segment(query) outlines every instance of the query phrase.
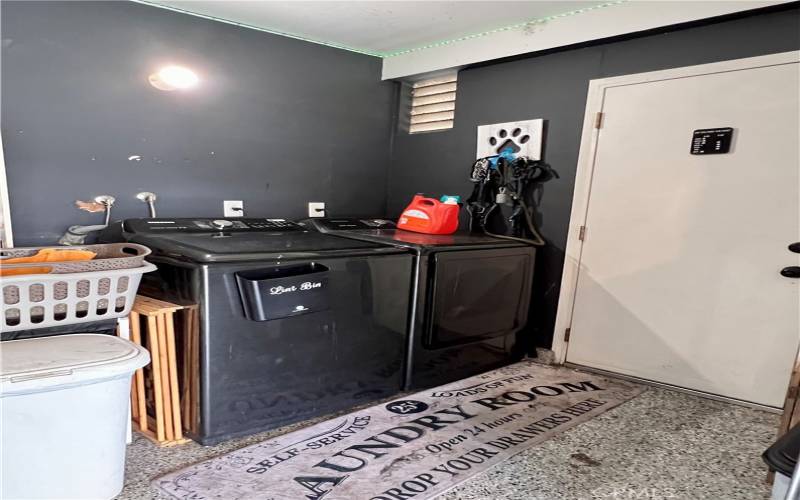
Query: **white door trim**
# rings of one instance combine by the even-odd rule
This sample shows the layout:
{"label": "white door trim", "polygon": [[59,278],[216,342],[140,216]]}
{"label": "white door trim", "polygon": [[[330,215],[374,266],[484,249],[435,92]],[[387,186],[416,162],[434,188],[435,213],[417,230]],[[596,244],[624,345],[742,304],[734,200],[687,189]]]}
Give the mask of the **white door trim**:
{"label": "white door trim", "polygon": [[[599,129],[595,128],[596,114],[603,111],[603,103],[606,89],[614,87],[687,77],[795,63],[800,62],[800,50],[782,53],[664,70],[592,80],[589,84],[580,148],[576,171],[576,176],[562,278],[552,347],[556,363],[563,364],[566,360],[568,344],[565,340],[565,333],[572,323],[573,309],[583,246],[581,238],[581,228],[586,224]],[[586,228],[584,237],[590,237],[591,228]]]}
{"label": "white door trim", "polygon": [[3,223],[3,233],[0,237],[0,241],[2,241],[5,247],[14,247],[12,232],[8,184],[5,165],[2,138],[0,134],[0,213]]}

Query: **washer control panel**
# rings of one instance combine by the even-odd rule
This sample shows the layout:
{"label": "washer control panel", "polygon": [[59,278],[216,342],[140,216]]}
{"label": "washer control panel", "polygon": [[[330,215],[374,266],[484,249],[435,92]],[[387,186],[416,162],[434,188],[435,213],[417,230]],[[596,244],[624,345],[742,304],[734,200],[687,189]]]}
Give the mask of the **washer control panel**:
{"label": "washer control panel", "polygon": [[211,218],[151,218],[149,219],[128,219],[124,221],[125,231],[132,233],[167,233],[184,232],[201,233],[224,232],[277,232],[303,230],[304,228],[293,222],[284,219],[260,218],[215,219]]}

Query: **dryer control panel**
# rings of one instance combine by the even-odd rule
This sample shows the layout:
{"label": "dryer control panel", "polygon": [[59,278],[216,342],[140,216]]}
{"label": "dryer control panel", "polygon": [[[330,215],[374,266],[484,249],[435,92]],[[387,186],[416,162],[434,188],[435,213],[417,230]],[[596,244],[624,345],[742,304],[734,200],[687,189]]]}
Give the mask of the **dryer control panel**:
{"label": "dryer control panel", "polygon": [[258,218],[215,219],[211,218],[149,218],[145,219],[128,219],[124,221],[124,228],[127,233],[200,233],[229,232],[270,232],[301,231],[305,229],[293,222],[284,219]]}
{"label": "dryer control panel", "polygon": [[316,229],[322,232],[335,231],[385,229],[396,229],[396,222],[385,219],[345,218],[312,218],[301,222],[307,226]]}

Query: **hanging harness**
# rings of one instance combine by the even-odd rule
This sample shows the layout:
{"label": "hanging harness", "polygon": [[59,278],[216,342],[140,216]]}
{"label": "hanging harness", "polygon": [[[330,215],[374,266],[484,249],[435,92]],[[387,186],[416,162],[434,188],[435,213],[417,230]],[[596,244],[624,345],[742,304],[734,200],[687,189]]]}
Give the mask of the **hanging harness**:
{"label": "hanging harness", "polygon": [[[467,201],[467,208],[470,218],[470,227],[472,231],[479,231],[496,238],[518,241],[536,246],[544,246],[546,242],[540,233],[535,221],[532,209],[536,207],[535,195],[542,183],[559,176],[550,166],[542,161],[519,157],[515,158],[511,150],[507,149],[498,155],[479,159],[472,166],[469,179],[475,184],[472,193]],[[496,212],[499,205],[511,206],[511,212],[507,220],[508,224],[507,234],[497,234],[488,229],[491,215]]]}

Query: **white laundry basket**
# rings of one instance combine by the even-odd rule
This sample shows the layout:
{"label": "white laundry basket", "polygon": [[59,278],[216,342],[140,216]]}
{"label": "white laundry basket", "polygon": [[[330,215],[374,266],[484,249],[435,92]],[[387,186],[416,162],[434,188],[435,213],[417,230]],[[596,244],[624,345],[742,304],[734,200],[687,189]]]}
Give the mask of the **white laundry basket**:
{"label": "white laundry basket", "polygon": [[0,472],[0,496],[3,500],[40,499],[111,499],[123,488],[126,437],[131,377],[134,371],[149,363],[149,353],[143,348],[123,339],[109,335],[77,334],[0,342]]}
{"label": "white laundry basket", "polygon": [[[143,274],[157,269],[153,264],[145,262],[138,267],[63,274],[37,274],[0,277],[3,299],[1,304],[0,329],[7,331],[25,330],[66,325],[124,317],[128,315],[134,303],[137,290]],[[113,259],[106,259],[106,264],[113,264]]]}

